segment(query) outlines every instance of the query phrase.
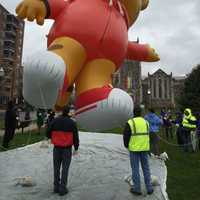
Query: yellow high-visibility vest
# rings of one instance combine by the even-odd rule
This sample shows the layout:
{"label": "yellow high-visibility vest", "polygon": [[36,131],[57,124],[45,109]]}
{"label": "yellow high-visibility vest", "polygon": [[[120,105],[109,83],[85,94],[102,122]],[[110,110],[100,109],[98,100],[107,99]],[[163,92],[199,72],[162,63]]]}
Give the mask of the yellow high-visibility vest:
{"label": "yellow high-visibility vest", "polygon": [[142,151],[149,151],[150,149],[149,132],[149,125],[147,121],[144,118],[140,117],[136,117],[127,121],[131,129],[132,134],[130,139],[128,147],[129,151],[139,152]]}
{"label": "yellow high-visibility vest", "polygon": [[194,124],[189,123],[189,121],[187,120],[196,121],[196,117],[192,116],[188,117],[190,118],[184,117],[182,123],[183,127],[191,129],[196,129],[196,125]]}

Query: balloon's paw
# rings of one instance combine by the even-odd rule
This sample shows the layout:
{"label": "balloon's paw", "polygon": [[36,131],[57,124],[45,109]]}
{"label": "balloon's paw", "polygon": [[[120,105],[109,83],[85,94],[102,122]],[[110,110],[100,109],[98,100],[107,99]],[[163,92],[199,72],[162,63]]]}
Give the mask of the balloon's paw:
{"label": "balloon's paw", "polygon": [[[117,127],[122,126],[124,126],[124,123],[132,116],[133,108],[133,102],[131,98],[127,93],[120,89],[116,88],[110,88],[110,91],[108,92],[105,91],[105,88],[99,88],[99,91],[95,94],[101,98],[96,97],[94,102],[90,102],[89,104],[83,106],[76,110],[76,116],[77,120],[81,127],[82,127],[88,130],[106,130]],[[88,91],[88,99],[94,98],[94,94],[90,93]],[[83,103],[84,97],[82,100],[81,95],[78,100],[78,101]],[[102,94],[100,93],[107,93],[107,97],[106,95],[102,100]]]}
{"label": "balloon's paw", "polygon": [[147,61],[150,62],[155,62],[160,60],[160,58],[158,54],[157,53],[154,48],[152,48],[148,45],[147,44],[148,48],[148,56]]}
{"label": "balloon's paw", "polygon": [[44,51],[42,52],[38,52],[31,57],[25,64],[24,68],[23,85],[23,93],[25,100],[36,107],[46,109],[51,108],[55,105],[58,95],[59,91],[62,87],[64,81],[64,77],[66,69],[65,63],[64,62],[61,57],[60,57],[54,53],[48,51]]}

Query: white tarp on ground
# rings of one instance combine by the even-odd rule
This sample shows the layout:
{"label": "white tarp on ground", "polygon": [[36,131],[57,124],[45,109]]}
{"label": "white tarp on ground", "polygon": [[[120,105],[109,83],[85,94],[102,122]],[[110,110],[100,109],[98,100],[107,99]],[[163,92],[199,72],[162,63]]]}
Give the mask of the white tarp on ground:
{"label": "white tarp on ground", "polygon": [[[73,158],[70,169],[69,184],[68,183],[69,192],[68,196],[60,197],[52,192],[53,184],[52,147],[46,148],[40,148],[40,143],[35,144],[22,148],[0,153],[0,200],[55,200],[59,199],[78,200],[130,200],[135,199],[164,200],[167,195],[165,191],[166,187],[166,178],[167,172],[166,167],[163,161],[155,159],[150,159],[151,170],[153,175],[157,176],[160,182],[160,186],[154,187],[155,191],[153,195],[146,195],[143,179],[141,176],[143,187],[143,195],[139,197],[134,196],[128,192],[130,186],[124,181],[124,177],[131,172],[128,153],[123,146],[122,135],[106,134],[90,133],[80,132],[80,144],[79,155]],[[34,187],[23,187],[19,185],[15,185],[15,179],[24,176],[31,176],[36,184]]]}

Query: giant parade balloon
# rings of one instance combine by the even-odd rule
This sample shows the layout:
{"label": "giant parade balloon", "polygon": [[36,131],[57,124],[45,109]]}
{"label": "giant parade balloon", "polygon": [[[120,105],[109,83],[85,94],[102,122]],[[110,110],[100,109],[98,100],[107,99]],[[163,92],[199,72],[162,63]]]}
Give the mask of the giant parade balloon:
{"label": "giant parade balloon", "polygon": [[76,118],[81,127],[92,130],[99,130],[108,129],[122,125],[132,116],[133,104],[132,98],[124,91],[112,86],[112,74],[118,70],[125,58],[134,60],[151,62],[158,61],[159,57],[153,48],[146,44],[141,44],[128,41],[128,30],[135,22],[140,12],[148,6],[148,0],[47,0],[24,0],[17,6],[16,11],[18,17],[32,21],[36,19],[37,24],[42,25],[45,19],[52,19],[54,22],[48,35],[48,49],[37,52],[29,58],[24,67],[23,89],[23,93],[25,100],[35,107],[49,109],[61,110],[68,102],[72,92],[75,86],[75,100]]}

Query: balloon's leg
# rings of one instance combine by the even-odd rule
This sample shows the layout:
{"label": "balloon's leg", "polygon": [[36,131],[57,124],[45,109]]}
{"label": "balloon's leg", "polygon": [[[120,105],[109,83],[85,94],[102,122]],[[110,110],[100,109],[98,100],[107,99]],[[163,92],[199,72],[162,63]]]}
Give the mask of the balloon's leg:
{"label": "balloon's leg", "polygon": [[132,116],[133,107],[133,103],[132,99],[126,92],[122,90],[117,88],[113,88],[111,84],[112,82],[112,75],[115,71],[116,68],[113,62],[103,59],[97,59],[88,63],[81,71],[76,80],[76,100],[75,104],[76,110],[76,118],[81,127],[90,130],[103,130],[121,126]]}
{"label": "balloon's leg", "polygon": [[55,106],[55,110],[62,110],[63,107],[68,103],[73,87],[74,81],[81,69],[85,61],[86,57],[86,53],[84,47],[79,43],[75,40],[70,38],[64,37],[62,37],[57,39],[52,43],[48,49],[54,53],[60,56],[64,61],[66,65],[66,69],[63,86],[62,87],[59,93]]}
{"label": "balloon's leg", "polygon": [[68,90],[62,93],[60,92],[55,105],[54,108],[55,111],[59,111],[63,110],[63,107],[68,104],[72,91],[73,90]]}
{"label": "balloon's leg", "polygon": [[71,88],[73,87],[73,83],[77,75],[82,67],[84,63],[86,58],[86,54],[85,50],[82,45],[73,39],[65,37],[61,37],[54,40],[49,47],[48,50],[38,52],[33,55],[29,58],[25,64],[24,70],[23,83],[23,93],[25,100],[35,107],[47,109],[53,108],[55,106],[57,110],[60,110],[67,102],[71,93],[70,87]]}

